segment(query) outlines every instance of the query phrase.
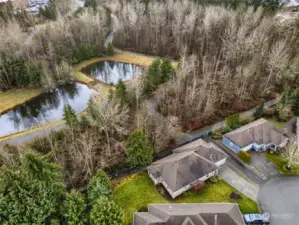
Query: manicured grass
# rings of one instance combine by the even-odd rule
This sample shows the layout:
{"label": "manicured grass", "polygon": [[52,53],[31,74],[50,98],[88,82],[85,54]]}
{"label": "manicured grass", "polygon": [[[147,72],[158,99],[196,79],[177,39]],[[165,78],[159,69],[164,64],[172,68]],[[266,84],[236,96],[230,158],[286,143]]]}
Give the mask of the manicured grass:
{"label": "manicured grass", "polygon": [[284,123],[276,121],[276,120],[271,119],[267,119],[269,122],[282,129],[286,128],[285,127]]}
{"label": "manicured grass", "polygon": [[41,90],[39,89],[35,89],[29,88],[27,89],[13,89],[0,93],[0,114],[17,106],[18,105],[22,104],[27,101],[33,98],[39,96],[37,95],[41,94]]}
{"label": "manicured grass", "polygon": [[[124,210],[125,214],[125,225],[128,225],[132,223],[133,213],[141,209],[147,209],[147,205],[153,203],[167,203],[168,201],[160,195],[157,191],[155,186],[153,182],[146,173],[140,173],[138,174],[134,174],[123,179],[113,180],[114,187],[113,192],[113,197],[116,203]],[[234,202],[239,204],[240,209],[242,213],[255,213],[259,212],[257,204],[252,200],[241,194],[243,199],[239,200],[231,200],[229,197],[232,191],[236,191],[232,187],[223,181],[219,181],[218,183],[214,184],[209,184],[205,189],[198,193],[191,191],[185,193],[174,201],[176,203],[197,203],[230,202]]]}
{"label": "manicured grass", "polygon": [[294,163],[291,169],[292,170],[287,170],[285,167],[288,161],[287,160],[287,159],[282,156],[278,155],[271,154],[269,153],[265,153],[265,157],[275,165],[280,174],[285,175],[299,175],[299,165],[295,164]]}

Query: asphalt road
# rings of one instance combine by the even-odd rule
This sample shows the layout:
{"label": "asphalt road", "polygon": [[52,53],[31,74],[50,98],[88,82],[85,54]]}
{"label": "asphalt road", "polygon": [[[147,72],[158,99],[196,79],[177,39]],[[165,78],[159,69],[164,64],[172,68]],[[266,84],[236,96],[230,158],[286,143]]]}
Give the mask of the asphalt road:
{"label": "asphalt road", "polygon": [[269,212],[271,216],[271,225],[299,225],[299,177],[285,177],[279,176],[281,177],[275,177],[269,180],[262,186],[260,190],[258,199],[260,203],[260,206],[263,212]]}

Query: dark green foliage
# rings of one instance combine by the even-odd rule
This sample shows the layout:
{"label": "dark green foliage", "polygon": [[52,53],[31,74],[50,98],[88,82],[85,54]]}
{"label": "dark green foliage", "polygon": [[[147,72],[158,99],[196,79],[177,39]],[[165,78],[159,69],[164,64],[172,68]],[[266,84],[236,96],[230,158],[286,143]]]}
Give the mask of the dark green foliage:
{"label": "dark green foliage", "polygon": [[65,189],[61,180],[62,178],[62,173],[60,168],[56,164],[49,162],[50,155],[42,156],[29,150],[28,149],[20,160],[19,165],[12,167],[2,166],[0,169],[0,224],[20,225],[21,224],[45,224],[48,218],[56,214],[60,201],[60,196]]}
{"label": "dark green foliage", "polygon": [[41,7],[40,10],[40,15],[41,15],[47,18],[47,19],[54,20],[55,20],[57,15],[56,14],[56,1],[58,0],[49,0],[48,4],[45,7]]}
{"label": "dark green foliage", "polygon": [[72,51],[71,60],[72,63],[78,63],[84,60],[86,60],[95,57],[102,56],[103,49],[98,45],[94,44],[87,44],[83,45],[80,45],[78,46]]}
{"label": "dark green foliage", "polygon": [[85,196],[80,192],[76,190],[72,190],[71,192],[66,194],[66,197],[63,204],[62,210],[62,214],[64,218],[68,225],[84,225],[87,219],[85,211],[86,211],[86,203]]}
{"label": "dark green foliage", "polygon": [[226,122],[227,126],[233,129],[235,129],[239,127],[240,127],[241,123],[239,116],[239,114],[235,114],[237,115],[232,115],[227,118]]}
{"label": "dark green foliage", "polygon": [[256,110],[253,115],[255,119],[259,119],[263,116],[264,110],[264,106],[265,102],[264,99],[262,99],[260,104],[258,108]]}
{"label": "dark green foliage", "polygon": [[299,116],[299,90],[295,90],[297,91],[293,94],[292,101],[292,110],[295,116]]}
{"label": "dark green foliage", "polygon": [[151,65],[150,65],[147,73],[145,76],[145,86],[144,90],[146,93],[150,93],[154,91],[159,85],[168,81],[174,74],[173,68],[171,64],[171,61],[167,58],[163,58],[162,60],[158,59],[154,60]]}
{"label": "dark green foliage", "polygon": [[109,55],[113,55],[114,53],[114,48],[111,42],[110,42],[107,47],[107,54]]}
{"label": "dark green foliage", "polygon": [[84,8],[85,7],[89,7],[93,9],[94,10],[96,10],[99,4],[98,0],[85,0]]}
{"label": "dark green foliage", "polygon": [[64,113],[63,118],[66,122],[67,125],[71,127],[72,127],[78,124],[78,119],[75,112],[69,104],[68,104],[64,106]]}
{"label": "dark green foliage", "polygon": [[106,173],[104,171],[100,171],[89,181],[88,188],[88,199],[90,204],[94,204],[99,197],[104,196],[108,197],[111,193],[111,185],[110,180]]}
{"label": "dark green foliage", "polygon": [[150,164],[152,162],[153,158],[153,149],[146,135],[142,130],[138,129],[137,129],[129,135],[129,136],[126,143],[126,151],[128,155],[129,162],[132,167],[136,167]]}
{"label": "dark green foliage", "polygon": [[128,96],[127,89],[125,83],[121,80],[119,80],[116,86],[115,92],[115,96],[118,101],[122,104],[125,104],[123,103],[127,102],[127,94]]}
{"label": "dark green foliage", "polygon": [[2,54],[0,57],[0,88],[5,88],[3,89],[14,87],[35,86],[39,86],[41,82],[41,78],[43,74],[41,66],[39,63],[31,62],[25,62],[25,60],[17,56]]}
{"label": "dark green foliage", "polygon": [[124,221],[124,214],[119,206],[117,206],[115,202],[112,200],[110,200],[106,197],[100,197],[95,203],[92,208],[90,214],[90,224],[93,225],[123,225]]}
{"label": "dark green foliage", "polygon": [[52,225],[60,225],[60,221],[57,219],[52,219],[50,223]]}
{"label": "dark green foliage", "polygon": [[96,44],[80,44],[75,47],[76,48],[71,48],[68,46],[62,46],[57,50],[59,51],[58,54],[59,60],[64,60],[70,63],[78,63],[84,60],[90,59],[90,58],[103,56],[102,51],[103,53],[103,48],[100,46]]}
{"label": "dark green foliage", "polygon": [[243,161],[246,163],[250,164],[251,160],[251,156],[248,152],[242,151],[241,150],[238,154],[238,157]]}
{"label": "dark green foliage", "polygon": [[173,74],[173,68],[170,60],[168,59],[170,58],[164,57],[162,60],[160,68],[161,72],[161,78],[160,82],[162,83],[166,82],[170,79]]}

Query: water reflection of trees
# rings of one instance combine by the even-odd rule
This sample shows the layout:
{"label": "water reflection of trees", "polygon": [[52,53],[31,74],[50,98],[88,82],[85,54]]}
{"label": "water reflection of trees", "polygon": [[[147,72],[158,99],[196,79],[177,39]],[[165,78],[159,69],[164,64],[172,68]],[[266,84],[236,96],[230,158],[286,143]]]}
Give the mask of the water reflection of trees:
{"label": "water reflection of trees", "polygon": [[[80,94],[80,87],[76,84],[69,84],[61,87],[57,88],[50,93],[43,94],[39,96],[33,100],[20,106],[15,109],[10,111],[6,114],[5,114],[8,118],[14,125],[15,130],[19,130],[21,126],[25,129],[31,128],[33,126],[45,122],[49,122],[48,120],[49,116],[53,118],[56,114],[61,115],[61,110],[63,110],[63,107],[61,107],[62,102],[65,104],[69,102],[69,100],[74,100],[76,96]],[[56,119],[61,119],[60,117]]]}
{"label": "water reflection of trees", "polygon": [[99,62],[92,64],[84,69],[84,72],[101,81],[108,83],[116,84],[120,79],[124,81],[130,80],[135,77],[133,76],[137,74],[138,74],[141,69],[140,67],[135,65],[123,63],[115,62]]}

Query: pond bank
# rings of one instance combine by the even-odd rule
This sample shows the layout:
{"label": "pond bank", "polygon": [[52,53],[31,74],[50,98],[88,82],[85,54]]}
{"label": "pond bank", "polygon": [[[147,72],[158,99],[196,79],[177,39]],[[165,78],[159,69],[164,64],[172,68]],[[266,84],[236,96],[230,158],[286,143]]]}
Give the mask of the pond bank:
{"label": "pond bank", "polygon": [[[113,86],[97,81],[94,79],[81,72],[83,68],[93,63],[104,61],[113,61],[118,62],[138,65],[147,68],[152,62],[152,61],[158,57],[142,55],[137,53],[128,52],[119,50],[116,50],[114,55],[110,56],[98,57],[83,61],[78,64],[73,66],[72,75],[75,81],[79,83],[85,84],[91,88],[95,89],[98,93],[97,100],[99,102],[103,101],[109,93],[109,89],[113,88]],[[0,93],[0,113],[4,113],[40,95],[43,92],[39,89],[18,89]],[[58,121],[56,122],[47,124],[31,129],[27,130],[4,137],[0,138],[0,147],[6,143],[11,144],[23,144],[31,140],[36,137],[44,135],[48,130],[57,130],[63,128],[64,121]],[[11,99],[17,99],[12,101]],[[46,132],[43,132],[44,129]]]}

